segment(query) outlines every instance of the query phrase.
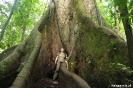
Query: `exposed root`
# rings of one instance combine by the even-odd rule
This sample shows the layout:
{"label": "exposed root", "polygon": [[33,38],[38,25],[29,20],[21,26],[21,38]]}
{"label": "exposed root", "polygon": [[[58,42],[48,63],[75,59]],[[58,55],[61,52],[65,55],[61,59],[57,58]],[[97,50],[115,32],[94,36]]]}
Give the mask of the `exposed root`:
{"label": "exposed root", "polygon": [[18,46],[13,52],[13,53],[6,58],[0,62],[0,81],[4,78],[11,76],[13,74],[8,74],[11,72],[15,71],[19,65],[19,63],[20,59],[21,59],[25,44],[26,44],[26,42],[22,42],[22,43],[18,45]]}
{"label": "exposed root", "polygon": [[5,50],[1,53],[0,54],[0,61],[1,61],[8,57],[14,50],[17,46],[16,44],[15,46],[13,46]]}
{"label": "exposed root", "polygon": [[75,74],[70,72],[66,69],[66,65],[64,64],[63,63],[60,69],[59,80],[59,87],[62,88],[90,88],[88,84],[87,85],[87,81],[86,83],[82,78]]}
{"label": "exposed root", "polygon": [[36,39],[34,44],[34,48],[27,62],[26,63],[26,64],[18,75],[14,82],[13,81],[13,85],[9,88],[16,88],[14,87],[21,88],[25,88],[27,83],[29,79],[28,79],[30,76],[33,68],[36,60],[38,56],[40,50],[42,38],[40,33],[38,33],[38,35]]}

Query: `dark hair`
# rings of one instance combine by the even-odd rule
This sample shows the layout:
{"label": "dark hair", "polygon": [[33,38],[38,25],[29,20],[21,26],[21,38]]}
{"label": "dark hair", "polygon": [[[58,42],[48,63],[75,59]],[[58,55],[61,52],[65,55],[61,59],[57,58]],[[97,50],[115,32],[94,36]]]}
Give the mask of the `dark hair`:
{"label": "dark hair", "polygon": [[63,47],[61,48],[60,49],[59,53],[60,51],[61,53],[61,49],[63,48],[64,50],[64,54],[65,52],[68,56],[68,54],[67,50]]}

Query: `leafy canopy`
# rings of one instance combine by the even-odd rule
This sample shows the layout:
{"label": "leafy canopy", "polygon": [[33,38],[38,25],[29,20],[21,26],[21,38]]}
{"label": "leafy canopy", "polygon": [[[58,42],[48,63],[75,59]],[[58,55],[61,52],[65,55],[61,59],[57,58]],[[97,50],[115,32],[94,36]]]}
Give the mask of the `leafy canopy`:
{"label": "leafy canopy", "polygon": [[[42,14],[47,8],[47,4],[43,1],[45,0],[19,0],[19,1],[16,8],[10,21],[10,22],[6,28],[5,34],[1,42],[0,43],[0,53],[3,50],[12,46],[20,43],[21,41],[22,36],[22,32],[24,32],[24,37],[26,38],[30,33],[34,26],[34,24],[35,26],[42,15]],[[11,0],[5,0],[1,1],[3,3],[0,3],[0,29],[7,19],[13,5],[13,1]],[[24,30],[25,28],[25,32]]]}

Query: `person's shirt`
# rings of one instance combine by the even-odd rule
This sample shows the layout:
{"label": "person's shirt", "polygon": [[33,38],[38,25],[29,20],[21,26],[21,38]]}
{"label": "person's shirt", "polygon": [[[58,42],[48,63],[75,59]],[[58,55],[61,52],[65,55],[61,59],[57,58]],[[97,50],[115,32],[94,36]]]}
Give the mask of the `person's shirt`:
{"label": "person's shirt", "polygon": [[64,62],[67,56],[67,54],[65,53],[58,53],[58,62]]}

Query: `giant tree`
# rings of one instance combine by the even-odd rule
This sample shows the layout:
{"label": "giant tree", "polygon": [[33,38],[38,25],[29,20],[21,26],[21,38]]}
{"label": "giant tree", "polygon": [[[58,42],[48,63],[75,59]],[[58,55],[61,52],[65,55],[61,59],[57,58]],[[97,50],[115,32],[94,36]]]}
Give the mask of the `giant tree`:
{"label": "giant tree", "polygon": [[[88,84],[93,87],[107,88],[114,83],[128,83],[132,82],[125,79],[131,80],[127,78],[132,75],[131,74],[126,66],[129,66],[129,60],[127,52],[126,42],[117,35],[116,33],[109,29],[110,27],[100,14],[97,14],[99,10],[97,8],[95,0],[52,0],[50,5],[54,3],[54,6],[50,6],[44,14],[38,23],[34,28],[28,38],[24,41],[16,46],[14,46],[4,51],[0,56],[2,59],[0,63],[0,79],[1,87],[22,88],[41,88],[47,85],[48,78],[52,78],[54,71],[55,64],[53,62],[60,48],[64,47],[69,55],[68,66],[68,71],[66,68],[64,63],[61,67],[58,79],[58,86],[61,88],[89,88]],[[102,24],[98,25],[99,16],[101,18]],[[121,69],[124,65],[126,69]],[[49,81],[52,83],[54,82]]]}

